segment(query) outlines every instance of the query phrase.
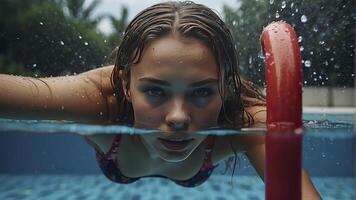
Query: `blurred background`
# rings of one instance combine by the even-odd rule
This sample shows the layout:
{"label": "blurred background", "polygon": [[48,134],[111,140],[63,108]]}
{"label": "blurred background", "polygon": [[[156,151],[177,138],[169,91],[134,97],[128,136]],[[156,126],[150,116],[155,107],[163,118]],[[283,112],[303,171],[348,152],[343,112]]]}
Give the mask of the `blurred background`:
{"label": "blurred background", "polygon": [[[355,105],[353,92],[355,69],[354,71],[356,5],[353,0],[307,0],[299,1],[285,0],[248,0],[226,1],[201,0],[195,2],[204,4],[216,11],[228,25],[234,37],[240,64],[239,68],[243,77],[251,80],[263,88],[265,85],[264,62],[260,46],[259,38],[263,28],[270,22],[280,20],[286,21],[294,27],[297,33],[303,60],[304,82],[304,106],[342,107]],[[111,52],[119,44],[125,28],[131,19],[140,11],[148,6],[162,1],[152,1],[124,0],[120,1],[108,0],[3,0],[0,9],[0,73],[38,77],[42,77],[77,74],[87,70],[110,64],[112,60]]]}

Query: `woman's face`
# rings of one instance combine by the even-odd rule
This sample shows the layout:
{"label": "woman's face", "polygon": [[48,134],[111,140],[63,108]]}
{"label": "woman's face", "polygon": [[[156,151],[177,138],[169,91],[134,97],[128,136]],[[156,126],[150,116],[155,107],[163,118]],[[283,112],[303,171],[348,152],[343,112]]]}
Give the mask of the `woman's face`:
{"label": "woman's face", "polygon": [[160,158],[166,161],[173,162],[178,162],[187,158],[207,136],[202,135],[192,134],[189,132],[216,126],[222,103],[218,88],[218,67],[215,61],[215,58],[210,49],[197,39],[184,39],[171,36],[167,36],[150,42],[144,50],[140,62],[131,67],[131,81],[128,93],[128,99],[132,102],[134,113],[134,127],[149,129],[156,129],[161,131],[160,133],[147,135],[141,135],[142,141],[149,152],[152,158]]}

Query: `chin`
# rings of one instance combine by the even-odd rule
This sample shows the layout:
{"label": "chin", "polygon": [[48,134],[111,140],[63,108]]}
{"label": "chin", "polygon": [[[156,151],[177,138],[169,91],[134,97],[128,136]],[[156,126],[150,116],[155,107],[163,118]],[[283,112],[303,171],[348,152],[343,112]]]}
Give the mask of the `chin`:
{"label": "chin", "polygon": [[173,152],[175,153],[169,152],[161,152],[159,153],[159,157],[163,160],[167,162],[175,163],[184,161],[185,160],[190,156],[193,151],[189,152],[181,152],[177,153]]}
{"label": "chin", "polygon": [[158,154],[161,159],[167,162],[172,162],[176,163],[177,162],[181,162],[187,159],[196,149],[199,145],[199,144],[197,141],[193,141],[191,145],[187,148],[185,150],[179,151],[167,150],[169,149],[162,148],[162,145],[158,145],[156,149]]}

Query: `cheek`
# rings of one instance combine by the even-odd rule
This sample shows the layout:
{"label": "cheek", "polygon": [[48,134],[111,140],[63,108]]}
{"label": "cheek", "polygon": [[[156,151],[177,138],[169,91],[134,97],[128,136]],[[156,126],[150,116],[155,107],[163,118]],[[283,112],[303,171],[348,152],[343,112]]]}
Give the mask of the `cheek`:
{"label": "cheek", "polygon": [[137,95],[138,96],[133,96],[132,101],[133,108],[134,114],[134,118],[135,124],[141,125],[145,125],[146,126],[141,128],[150,128],[150,127],[154,128],[158,126],[159,126],[163,119],[162,113],[163,113],[160,109],[152,107],[143,96]]}
{"label": "cheek", "polygon": [[205,128],[209,126],[213,126],[217,125],[218,118],[220,113],[222,103],[220,97],[217,97],[207,106],[203,108],[195,110],[195,121],[196,125],[200,127],[201,128]]}

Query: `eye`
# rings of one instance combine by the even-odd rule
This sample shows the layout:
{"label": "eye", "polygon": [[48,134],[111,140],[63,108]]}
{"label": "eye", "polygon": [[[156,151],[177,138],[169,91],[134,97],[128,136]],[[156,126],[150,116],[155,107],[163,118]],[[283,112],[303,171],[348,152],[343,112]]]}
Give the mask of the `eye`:
{"label": "eye", "polygon": [[144,90],[144,93],[149,96],[152,97],[162,97],[166,94],[165,93],[162,89],[158,88],[148,88]]}
{"label": "eye", "polygon": [[212,90],[207,88],[200,88],[198,89],[193,91],[192,96],[195,97],[200,98],[204,97],[208,97],[212,94]]}

